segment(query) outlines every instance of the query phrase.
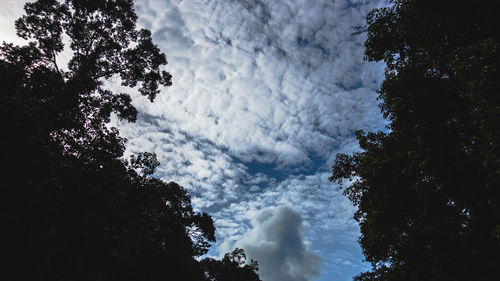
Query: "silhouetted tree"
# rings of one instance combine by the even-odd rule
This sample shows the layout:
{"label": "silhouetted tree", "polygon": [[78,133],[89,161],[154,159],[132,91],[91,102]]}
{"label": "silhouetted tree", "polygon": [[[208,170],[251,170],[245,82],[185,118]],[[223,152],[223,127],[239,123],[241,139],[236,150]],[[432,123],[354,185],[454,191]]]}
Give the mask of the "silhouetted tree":
{"label": "silhouetted tree", "polygon": [[[194,212],[187,191],[176,183],[167,183],[151,177],[159,163],[154,154],[145,152],[132,157],[130,162],[123,157],[125,139],[121,138],[117,129],[109,126],[111,114],[130,122],[135,122],[137,113],[128,94],[114,92],[104,86],[104,80],[114,77],[121,80],[123,86],[134,88],[152,101],[159,92],[159,86],[171,86],[171,76],[161,68],[167,63],[165,56],[152,41],[150,30],[136,30],[136,17],[132,0],[39,0],[25,5],[26,15],[16,21],[17,34],[30,41],[26,46],[17,46],[4,43],[0,48],[0,76],[2,80],[0,91],[0,115],[3,132],[1,140],[3,166],[2,177],[2,231],[5,236],[3,253],[8,262],[3,264],[3,276],[11,280],[206,280],[204,268],[197,259],[208,251],[209,242],[215,241],[213,221],[207,214]],[[66,42],[70,56],[68,64],[63,67],[58,60]]]}
{"label": "silhouetted tree", "polygon": [[258,263],[252,259],[249,264],[246,264],[246,255],[243,249],[235,248],[233,252],[225,254],[222,260],[217,260],[210,258],[206,258],[201,261],[201,263],[204,267],[209,281],[232,281],[236,280],[241,281],[260,281],[259,277],[257,273],[258,269]]}
{"label": "silhouetted tree", "polygon": [[366,59],[373,61],[384,61],[386,65],[385,80],[378,91],[382,112],[391,122],[386,132],[368,133],[356,132],[361,151],[350,155],[337,154],[331,180],[341,183],[345,178],[350,180],[344,194],[358,207],[355,217],[361,228],[360,242],[367,261],[372,264],[372,270],[357,276],[357,280],[496,280],[500,275],[500,96],[498,92],[500,80],[499,70],[500,64],[499,18],[493,4],[485,1],[474,3],[439,1],[413,1],[397,0],[389,7],[373,10],[367,17]]}

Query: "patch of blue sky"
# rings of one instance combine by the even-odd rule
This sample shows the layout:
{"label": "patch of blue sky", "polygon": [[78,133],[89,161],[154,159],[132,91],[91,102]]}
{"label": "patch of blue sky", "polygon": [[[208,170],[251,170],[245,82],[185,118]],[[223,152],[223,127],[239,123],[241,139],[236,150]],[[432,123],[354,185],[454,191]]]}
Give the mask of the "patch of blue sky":
{"label": "patch of blue sky", "polygon": [[[247,178],[242,179],[241,185],[248,185],[257,186],[260,188],[266,188],[270,185],[281,182],[292,177],[297,178],[304,178],[305,176],[312,175],[325,171],[330,168],[324,155],[319,155],[317,152],[309,151],[307,160],[302,162],[291,165],[284,165],[279,161],[275,160],[268,162],[261,161],[254,159],[247,161],[234,156],[233,161],[237,164],[243,164],[250,179],[264,176],[267,180],[246,182]],[[262,157],[263,152],[258,152],[259,156]],[[277,157],[270,156],[270,158],[275,158]]]}
{"label": "patch of blue sky", "polygon": [[298,36],[296,40],[298,46],[301,47],[310,47],[319,50],[324,57],[328,57],[330,56],[330,52],[329,48],[328,48],[322,44],[315,42],[314,41],[307,38],[306,37]]}

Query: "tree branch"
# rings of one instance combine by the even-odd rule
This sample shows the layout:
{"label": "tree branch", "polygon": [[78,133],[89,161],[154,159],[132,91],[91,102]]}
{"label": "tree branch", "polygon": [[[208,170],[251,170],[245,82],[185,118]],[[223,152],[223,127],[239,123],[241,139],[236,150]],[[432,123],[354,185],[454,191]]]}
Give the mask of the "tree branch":
{"label": "tree branch", "polygon": [[59,68],[57,64],[56,58],[56,54],[55,50],[52,50],[52,52],[53,58],[52,58],[54,66],[55,66],[56,70],[61,77],[62,75]]}

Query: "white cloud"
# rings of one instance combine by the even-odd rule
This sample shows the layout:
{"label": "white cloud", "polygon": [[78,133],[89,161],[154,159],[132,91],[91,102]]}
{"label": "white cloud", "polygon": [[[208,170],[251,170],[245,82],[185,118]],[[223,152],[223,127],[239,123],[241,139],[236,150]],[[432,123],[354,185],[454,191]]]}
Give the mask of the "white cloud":
{"label": "white cloud", "polygon": [[[279,159],[290,164],[305,160],[304,151],[332,145],[332,136],[349,134],[353,129],[371,127],[374,114],[365,109],[372,110],[376,103],[373,91],[380,77],[370,75],[362,62],[361,37],[351,36],[353,25],[359,24],[369,5],[362,11],[355,9],[337,9],[348,4],[340,1],[333,4],[318,2],[267,3],[258,1],[209,1],[200,12],[196,1],[182,1],[176,6],[168,1],[151,2],[137,2],[141,10],[149,10],[143,7],[155,5],[155,16],[150,19],[154,34],[159,34],[155,40],[166,51],[171,64],[170,70],[174,76],[174,86],[165,93],[171,96],[154,105],[144,105],[143,110],[160,112],[170,119],[180,120],[184,131],[193,136],[206,138],[217,144],[224,145],[234,153],[242,153],[263,150],[285,155]],[[366,92],[347,91],[343,94],[340,86],[349,88],[358,85],[371,86]],[[333,109],[338,117],[334,125],[321,119],[329,118]]]}
{"label": "white cloud", "polygon": [[21,16],[24,11],[23,8],[26,1],[12,0],[0,0],[0,44],[4,41],[8,43],[23,44],[25,41],[16,35],[14,22]]}
{"label": "white cloud", "polygon": [[[175,180],[190,190],[195,208],[208,212],[215,218],[219,248],[241,239],[252,228],[249,218],[271,206],[291,205],[303,220],[304,234],[312,249],[325,258],[324,274],[319,279],[348,278],[365,269],[357,242],[358,226],[352,219],[354,208],[335,186],[328,181],[330,167],[337,152],[352,152],[358,148],[352,134],[356,129],[374,130],[383,128],[385,124],[379,113],[375,91],[383,78],[382,65],[362,62],[364,36],[353,36],[353,26],[363,25],[365,15],[378,1],[266,1],[227,0],[195,1],[144,0],[136,2],[140,24],[152,29],[155,41],[166,53],[174,85],[164,91],[153,104],[135,94],[134,102],[142,113],[136,125],[120,125],[122,133],[129,139],[129,151],[155,151],[161,162],[157,175],[169,181]],[[263,265],[269,261],[259,261]]]}
{"label": "white cloud", "polygon": [[302,233],[302,219],[299,213],[288,207],[279,206],[281,207],[272,207],[261,210],[251,221],[252,228],[241,236],[234,246],[244,249],[250,258],[260,261],[259,274],[263,281],[305,281],[312,280],[320,274],[320,269],[323,263],[322,259],[316,254],[310,251],[306,245]]}

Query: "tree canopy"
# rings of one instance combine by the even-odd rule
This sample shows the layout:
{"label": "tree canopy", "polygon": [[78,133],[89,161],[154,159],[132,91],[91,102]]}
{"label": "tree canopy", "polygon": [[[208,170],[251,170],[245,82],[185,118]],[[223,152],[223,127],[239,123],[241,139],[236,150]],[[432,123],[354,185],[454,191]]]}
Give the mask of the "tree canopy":
{"label": "tree canopy", "polygon": [[[25,5],[25,15],[16,22],[17,34],[30,42],[22,47],[4,42],[0,49],[0,74],[3,84],[0,90],[0,118],[4,133],[0,141],[4,152],[2,156],[4,163],[2,178],[3,195],[2,228],[6,236],[4,254],[7,258],[5,275],[14,280],[166,280],[173,278],[185,280],[207,280],[207,274],[214,271],[199,261],[216,237],[212,219],[208,214],[194,212],[187,190],[173,182],[167,183],[152,176],[159,163],[153,153],[144,152],[127,159],[123,156],[126,140],[119,136],[119,130],[108,125],[112,115],[134,123],[138,113],[128,94],[114,92],[104,86],[106,80],[116,76],[124,86],[137,90],[153,102],[162,87],[171,85],[171,75],[163,69],[167,58],[153,42],[149,29],[136,30],[136,17],[131,0],[40,0]],[[255,268],[240,264],[234,270],[244,272],[242,280],[258,280]],[[58,60],[65,47],[71,54],[68,64],[63,66]]]}
{"label": "tree canopy", "polygon": [[366,59],[370,61],[382,61],[386,64],[385,78],[378,92],[382,114],[391,121],[386,131],[365,133],[361,131],[356,133],[361,151],[350,155],[340,154],[336,157],[331,180],[346,184],[344,194],[359,208],[354,217],[360,224],[361,236],[359,241],[367,261],[372,264],[372,270],[357,276],[357,280],[496,280],[500,274],[500,98],[498,92],[500,80],[499,70],[500,64],[499,18],[492,3],[485,1],[471,4],[464,2],[396,0],[388,7],[373,10],[367,17]]}
{"label": "tree canopy", "polygon": [[246,254],[243,249],[237,248],[230,253],[225,254],[222,260],[216,260],[212,258],[206,258],[201,261],[206,271],[209,280],[224,281],[232,281],[236,280],[251,281],[260,281],[259,277],[256,272],[258,271],[258,263],[254,260],[250,260],[250,264],[247,264]]}

